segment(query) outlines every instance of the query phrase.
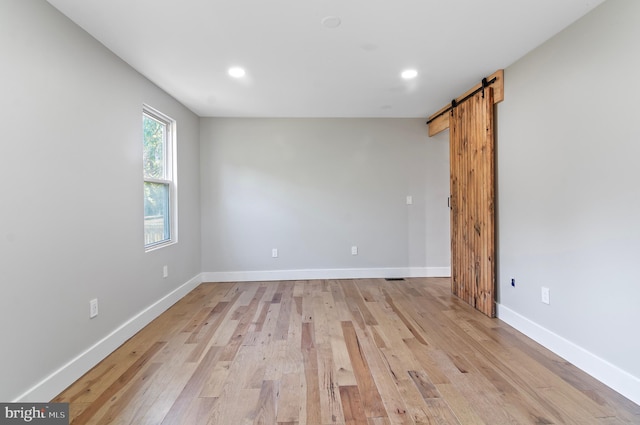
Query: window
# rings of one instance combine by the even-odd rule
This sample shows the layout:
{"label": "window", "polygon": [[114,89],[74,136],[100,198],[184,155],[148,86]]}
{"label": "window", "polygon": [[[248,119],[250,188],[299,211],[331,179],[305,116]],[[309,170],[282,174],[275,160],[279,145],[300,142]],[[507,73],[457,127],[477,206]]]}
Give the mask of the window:
{"label": "window", "polygon": [[143,161],[144,183],[144,231],[145,249],[149,250],[175,242],[176,238],[176,211],[175,162],[174,147],[175,121],[157,111],[145,106],[143,110]]}

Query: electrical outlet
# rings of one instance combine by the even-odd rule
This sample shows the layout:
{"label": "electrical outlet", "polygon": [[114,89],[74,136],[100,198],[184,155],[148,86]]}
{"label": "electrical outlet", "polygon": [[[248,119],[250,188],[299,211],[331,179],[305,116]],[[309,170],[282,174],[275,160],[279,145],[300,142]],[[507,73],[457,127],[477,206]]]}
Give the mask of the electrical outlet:
{"label": "electrical outlet", "polygon": [[98,314],[98,300],[97,298],[95,299],[90,300],[90,318],[93,318],[97,316]]}
{"label": "electrical outlet", "polygon": [[277,248],[273,248],[272,251],[272,258],[277,258],[278,256],[278,250]]}
{"label": "electrical outlet", "polygon": [[550,289],[546,287],[542,287],[541,290],[541,302],[545,304],[550,304]]}
{"label": "electrical outlet", "polygon": [[165,265],[163,267],[163,278],[167,278],[168,276],[168,267],[169,266]]}
{"label": "electrical outlet", "polygon": [[351,254],[353,255],[357,255],[358,253],[358,247],[356,246],[352,246],[351,249]]}
{"label": "electrical outlet", "polygon": [[412,205],[413,203],[413,199],[411,195],[407,195],[409,196],[406,196],[406,204],[408,205]]}

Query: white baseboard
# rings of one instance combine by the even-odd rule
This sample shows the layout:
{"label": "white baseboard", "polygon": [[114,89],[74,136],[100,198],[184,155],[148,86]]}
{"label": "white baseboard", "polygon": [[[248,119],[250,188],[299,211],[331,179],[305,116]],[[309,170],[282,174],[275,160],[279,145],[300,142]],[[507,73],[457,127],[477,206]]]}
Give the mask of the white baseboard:
{"label": "white baseboard", "polygon": [[332,269],[277,270],[257,271],[204,272],[202,275],[203,282],[239,282],[260,281],[293,280],[334,279],[382,278],[417,277],[450,277],[450,267],[407,267],[402,268]]}
{"label": "white baseboard", "polygon": [[497,304],[497,317],[503,321],[574,365],[640,406],[640,378],[634,376],[568,340],[556,334],[503,305]]}
{"label": "white baseboard", "polygon": [[14,402],[42,402],[50,400],[69,386],[135,334],[187,294],[202,282],[202,274],[199,274],[131,318],[108,335],[70,361],[14,400]]}

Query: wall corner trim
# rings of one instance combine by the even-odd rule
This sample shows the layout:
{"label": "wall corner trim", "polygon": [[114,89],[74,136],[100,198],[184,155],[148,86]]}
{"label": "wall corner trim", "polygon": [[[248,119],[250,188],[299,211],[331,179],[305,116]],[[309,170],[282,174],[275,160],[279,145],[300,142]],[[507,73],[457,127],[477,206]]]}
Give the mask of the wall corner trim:
{"label": "wall corner trim", "polygon": [[148,324],[195,288],[202,283],[202,274],[198,274],[166,295],[132,317],[99,341],[39,382],[31,388],[13,400],[13,402],[47,402],[53,398],[65,389]]}
{"label": "wall corner trim", "polygon": [[566,360],[593,377],[629,399],[640,406],[640,378],[625,371],[570,341],[538,324],[503,305],[497,304],[497,317],[501,320]]}

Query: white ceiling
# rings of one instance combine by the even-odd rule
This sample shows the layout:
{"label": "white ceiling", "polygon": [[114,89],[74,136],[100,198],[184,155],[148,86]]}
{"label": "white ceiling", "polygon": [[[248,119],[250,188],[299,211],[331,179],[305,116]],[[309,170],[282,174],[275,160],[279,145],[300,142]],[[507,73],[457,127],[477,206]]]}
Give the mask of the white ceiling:
{"label": "white ceiling", "polygon": [[[497,69],[506,67],[598,5],[604,0],[47,0],[133,67],[200,116],[289,117],[426,117]],[[247,76],[236,81],[227,75],[227,68],[238,65],[246,68]],[[327,16],[339,16],[342,25],[334,29],[324,27],[320,21]],[[404,68],[415,68],[420,73],[416,79],[404,82],[399,76]]]}

